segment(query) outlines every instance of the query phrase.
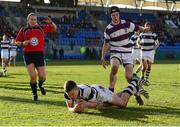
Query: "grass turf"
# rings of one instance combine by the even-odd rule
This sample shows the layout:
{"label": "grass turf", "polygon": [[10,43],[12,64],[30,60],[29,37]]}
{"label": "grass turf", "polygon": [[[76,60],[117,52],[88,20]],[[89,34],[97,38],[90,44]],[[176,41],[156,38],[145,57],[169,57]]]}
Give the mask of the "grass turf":
{"label": "grass turf", "polygon": [[[40,95],[40,91],[38,91],[39,97],[39,102],[36,104],[31,101],[31,91],[28,82],[29,78],[27,74],[26,69],[20,61],[17,67],[9,67],[8,69],[9,77],[0,77],[0,126],[76,126],[102,126],[135,125],[149,126],[150,125],[180,125],[180,98],[179,94],[180,86],[180,65],[177,61],[172,64],[168,61],[164,62],[161,61],[157,64],[153,64],[152,69],[150,76],[150,86],[145,88],[149,91],[150,95],[149,101],[144,99],[146,105],[139,107],[136,103],[134,97],[131,98],[127,109],[121,109],[113,107],[104,109],[90,109],[83,113],[72,113],[67,110],[64,99],[63,94],[63,83],[67,80],[71,79],[77,81],[78,84],[84,83],[89,84],[102,84],[108,88],[108,81],[109,77],[110,67],[105,70],[99,65],[99,61],[73,61],[53,62],[49,61],[48,65],[46,70],[47,74],[46,86],[47,90],[47,95],[45,96]],[[118,75],[118,80],[116,86],[116,92],[122,91],[127,85],[124,76],[124,70],[121,65]]]}

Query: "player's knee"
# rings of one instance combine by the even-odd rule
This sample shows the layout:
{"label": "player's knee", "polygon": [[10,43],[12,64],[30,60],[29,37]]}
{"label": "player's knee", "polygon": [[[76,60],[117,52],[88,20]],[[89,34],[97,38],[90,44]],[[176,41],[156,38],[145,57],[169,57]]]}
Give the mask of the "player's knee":
{"label": "player's knee", "polygon": [[46,77],[45,76],[41,76],[40,78],[39,76],[39,80],[44,81],[46,80]]}
{"label": "player's knee", "polygon": [[44,81],[46,80],[46,76],[45,73],[39,73],[38,76],[39,80]]}
{"label": "player's knee", "polygon": [[36,76],[35,75],[31,75],[30,78],[30,79],[32,82],[36,81]]}

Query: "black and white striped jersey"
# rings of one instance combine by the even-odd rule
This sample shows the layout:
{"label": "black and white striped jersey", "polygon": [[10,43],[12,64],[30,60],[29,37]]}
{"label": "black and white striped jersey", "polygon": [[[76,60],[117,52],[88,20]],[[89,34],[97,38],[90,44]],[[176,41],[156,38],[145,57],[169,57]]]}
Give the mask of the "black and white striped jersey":
{"label": "black and white striped jersey", "polygon": [[15,45],[10,45],[10,51],[16,51],[17,50],[17,46]]}
{"label": "black and white striped jersey", "polygon": [[141,33],[139,36],[139,44],[141,45],[141,49],[144,51],[149,51],[154,50],[157,45],[159,45],[159,41],[156,33],[150,32],[146,32],[148,33]]}
{"label": "black and white striped jersey", "polygon": [[[78,85],[79,89],[80,87],[79,95],[78,99],[82,99],[88,101],[92,101],[96,100],[97,96],[98,96],[98,92],[95,87],[83,84],[82,85]],[[64,97],[69,100],[70,99],[66,93],[65,92]]]}
{"label": "black and white striped jersey", "polygon": [[1,49],[9,49],[10,47],[10,41],[1,41],[0,46],[1,44]]}
{"label": "black and white striped jersey", "polygon": [[132,42],[133,48],[138,49],[139,49],[138,46],[137,41],[139,37],[139,35],[137,34],[133,34],[130,38],[129,42],[130,41],[131,44]]}

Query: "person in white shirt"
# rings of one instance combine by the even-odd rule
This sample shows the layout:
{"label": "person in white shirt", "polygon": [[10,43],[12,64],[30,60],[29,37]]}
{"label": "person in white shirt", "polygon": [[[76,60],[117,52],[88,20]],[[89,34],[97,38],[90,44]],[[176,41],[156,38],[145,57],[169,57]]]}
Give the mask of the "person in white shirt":
{"label": "person in white shirt", "polygon": [[[109,78],[109,89],[114,92],[114,88],[116,84],[117,79],[117,75],[120,64],[121,64],[124,66],[125,72],[125,77],[128,83],[130,83],[132,80],[133,68],[132,49],[132,45],[129,41],[129,36],[128,36],[130,32],[139,31],[146,31],[150,28],[143,27],[135,24],[126,20],[122,20],[120,17],[120,10],[118,7],[114,6],[113,6],[110,8],[111,22],[109,25],[108,24],[104,31],[104,43],[102,47],[102,52],[101,61],[102,65],[106,70],[106,66],[107,64],[105,59],[106,53],[106,52],[110,46],[110,60],[111,70]],[[142,99],[140,98],[138,98],[137,102],[141,104],[139,105],[142,105]]]}
{"label": "person in white shirt", "polygon": [[7,71],[6,68],[8,65],[9,59],[10,57],[9,56],[9,52],[10,42],[7,34],[6,32],[3,36],[3,39],[0,44],[1,46],[1,52],[2,66],[2,75],[5,76],[7,75]]}
{"label": "person in white shirt", "polygon": [[134,33],[130,38],[130,42],[131,42],[133,46],[132,50],[133,58],[133,64],[135,65],[137,62],[139,65],[135,71],[135,73],[137,73],[141,71],[142,70],[142,66],[141,53],[141,49],[139,43],[138,45],[139,32],[138,30],[138,32],[134,32]]}
{"label": "person in white shirt", "polygon": [[151,66],[154,62],[155,48],[156,50],[159,46],[159,41],[156,33],[152,32],[152,29],[151,24],[148,22],[146,22],[145,25],[145,27],[147,27],[151,28],[149,31],[144,32],[140,33],[139,37],[139,41],[138,41],[141,47],[142,53],[141,60],[142,58],[143,67],[142,72],[142,76],[141,78],[145,80],[146,83],[144,84],[149,85],[149,78],[151,70]]}
{"label": "person in white shirt", "polygon": [[89,108],[95,108],[104,106],[105,104],[109,104],[123,108],[125,108],[126,107],[131,96],[131,95],[142,94],[144,97],[149,98],[148,92],[144,90],[142,86],[141,85],[137,85],[139,80],[139,78],[135,75],[133,75],[133,82],[129,84],[127,88],[125,88],[122,92],[115,94],[110,90],[106,88],[105,88],[101,85],[97,84],[93,85],[90,86],[85,84],[79,85],[77,85],[75,81],[69,80],[65,82],[64,87],[64,96],[66,100],[66,104],[69,111],[76,112],[81,112]]}
{"label": "person in white shirt", "polygon": [[17,45],[15,45],[15,41],[14,38],[12,38],[10,48],[10,59],[8,64],[10,67],[11,63],[11,60],[13,62],[13,66],[16,66],[16,62],[17,50]]}

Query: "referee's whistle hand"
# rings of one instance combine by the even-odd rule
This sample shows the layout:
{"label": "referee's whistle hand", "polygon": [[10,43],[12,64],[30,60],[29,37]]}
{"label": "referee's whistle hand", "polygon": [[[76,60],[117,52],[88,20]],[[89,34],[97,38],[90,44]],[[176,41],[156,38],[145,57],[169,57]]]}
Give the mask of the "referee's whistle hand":
{"label": "referee's whistle hand", "polygon": [[22,46],[27,46],[28,45],[30,41],[28,40],[24,41],[22,44],[24,45]]}

